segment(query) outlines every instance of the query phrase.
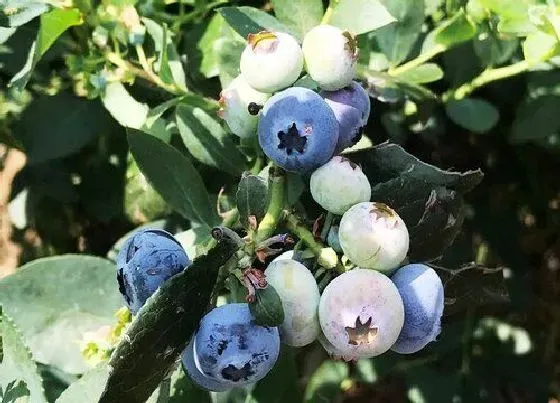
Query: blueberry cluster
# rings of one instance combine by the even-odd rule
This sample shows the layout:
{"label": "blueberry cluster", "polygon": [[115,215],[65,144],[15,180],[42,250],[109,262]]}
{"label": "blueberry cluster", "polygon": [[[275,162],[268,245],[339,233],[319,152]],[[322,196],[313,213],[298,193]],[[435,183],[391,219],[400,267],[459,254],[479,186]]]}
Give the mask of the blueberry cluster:
{"label": "blueberry cluster", "polygon": [[[368,94],[357,82],[353,81],[358,52],[356,39],[349,33],[331,25],[320,25],[310,30],[305,37],[301,47],[294,37],[286,33],[266,31],[249,35],[248,44],[240,58],[240,74],[221,93],[219,114],[227,123],[231,131],[240,137],[249,137],[258,132],[259,143],[265,153],[274,163],[288,171],[297,172],[309,172],[330,160],[332,156],[357,143],[369,116],[370,102]],[[303,73],[304,67],[308,75],[321,89],[319,93],[297,85],[297,81]]]}
{"label": "blueberry cluster", "polygon": [[[318,340],[333,357],[346,360],[374,357],[390,350],[403,354],[416,353],[439,335],[444,303],[442,282],[433,269],[423,264],[404,264],[409,248],[409,234],[405,223],[394,210],[385,204],[371,201],[371,185],[361,167],[338,154],[358,141],[370,114],[369,94],[353,79],[358,49],[355,38],[347,32],[329,25],[321,25],[309,30],[301,47],[293,36],[278,32],[262,32],[248,37],[248,44],[241,57],[240,74],[222,91],[220,115],[234,134],[244,138],[258,134],[259,144],[270,160],[287,171],[310,174],[310,191],[314,200],[334,218],[324,238],[332,248],[327,248],[336,261],[340,253],[345,255],[343,273],[332,279],[321,292],[314,275],[299,251],[287,251],[269,263],[264,272],[248,267],[247,272],[248,303],[232,303],[216,307],[205,315],[182,356],[183,367],[195,383],[208,390],[221,391],[253,384],[267,375],[277,361],[281,343],[295,347],[302,347]],[[145,230],[137,233],[126,242],[117,258],[119,287],[130,310],[135,313],[164,281],[188,267],[191,262],[180,244],[166,231]],[[284,315],[283,322],[276,326],[262,326],[251,313],[251,288],[272,286],[280,299]],[[319,92],[296,86],[305,66],[306,73],[322,88]]]}

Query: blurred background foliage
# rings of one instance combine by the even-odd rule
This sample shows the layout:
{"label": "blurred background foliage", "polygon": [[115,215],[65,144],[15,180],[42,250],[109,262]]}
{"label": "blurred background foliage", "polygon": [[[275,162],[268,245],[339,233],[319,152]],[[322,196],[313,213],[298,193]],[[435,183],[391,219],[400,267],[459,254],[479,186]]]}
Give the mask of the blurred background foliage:
{"label": "blurred background foliage", "polygon": [[[53,401],[89,368],[76,346],[96,328],[102,333],[117,322],[114,314],[121,304],[113,279],[112,259],[122,235],[143,224],[163,228],[179,235],[192,256],[208,235],[188,219],[190,211],[183,211],[151,186],[128,150],[126,128],[141,130],[177,147],[201,176],[212,204],[227,212],[233,205],[240,173],[259,162],[251,144],[238,143],[215,118],[219,89],[238,74],[239,57],[247,33],[259,27],[287,30],[300,37],[320,20],[329,3],[317,0],[229,1],[185,0],[1,0],[0,5],[0,273],[0,302],[11,301],[9,316],[2,316],[1,401]],[[212,398],[220,402],[401,402],[557,402],[560,398],[560,195],[560,6],[553,0],[339,0],[330,9],[333,23],[350,24],[360,42],[359,77],[368,86],[374,102],[363,149],[353,155],[367,165],[367,147],[389,140],[427,163],[460,172],[482,168],[485,180],[465,197],[466,209],[462,230],[445,253],[432,263],[445,270],[448,304],[440,340],[412,357],[390,354],[352,364],[330,361],[317,343],[300,350],[286,349],[274,371],[250,393],[238,391]],[[210,401],[209,395],[198,390],[178,372],[173,375],[169,401]],[[63,394],[59,401],[87,401],[88,386],[104,381],[103,367],[89,372]],[[296,207],[306,207],[309,219],[318,217],[317,207],[305,195]],[[289,186],[295,201],[305,185],[295,176]],[[207,224],[216,219],[214,209],[206,210]],[[304,78],[300,85],[314,86]],[[30,261],[24,272],[17,269]]]}

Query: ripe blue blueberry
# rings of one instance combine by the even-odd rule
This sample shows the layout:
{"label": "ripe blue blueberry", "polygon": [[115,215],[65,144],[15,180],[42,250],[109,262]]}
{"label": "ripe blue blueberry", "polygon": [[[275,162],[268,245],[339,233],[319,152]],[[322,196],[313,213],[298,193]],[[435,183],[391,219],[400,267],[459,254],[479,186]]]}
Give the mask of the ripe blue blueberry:
{"label": "ripe blue blueberry", "polygon": [[368,93],[357,81],[353,81],[347,86],[335,91],[321,91],[320,95],[326,99],[358,109],[360,111],[362,126],[366,125],[369,118],[371,106],[370,98]]}
{"label": "ripe blue blueberry", "polygon": [[359,166],[348,159],[340,156],[335,156],[327,163],[315,170],[311,176],[310,181],[310,189],[313,199],[326,210],[332,213],[342,215],[355,204],[362,202],[369,201],[371,196],[371,187],[368,179]]}
{"label": "ripe blue blueberry", "polygon": [[410,354],[421,350],[430,342],[434,340],[441,330],[441,319],[444,307],[444,293],[442,281],[433,269],[423,264],[411,264],[398,269],[391,279],[396,286],[404,303],[405,317],[403,328],[396,342],[391,348],[395,352],[403,354]]}
{"label": "ripe blue blueberry", "polygon": [[321,328],[325,337],[333,347],[331,353],[342,356],[345,360],[363,358],[370,358],[386,352],[395,342],[402,328],[404,319],[404,312],[403,303],[397,289],[388,277],[378,271],[358,268],[348,271],[332,280],[324,290],[320,300],[319,309],[319,317]]}
{"label": "ripe blue blueberry", "polygon": [[181,357],[184,370],[185,370],[193,382],[203,389],[211,391],[220,392],[226,391],[232,388],[230,385],[219,381],[205,374],[199,369],[195,360],[193,345],[194,347],[194,337],[193,337],[187,347],[183,352]]}
{"label": "ripe blue blueberry", "polygon": [[291,87],[272,96],[265,104],[258,126],[259,143],[266,155],[279,166],[291,172],[306,172],[323,165],[332,157],[338,140],[338,124],[333,112],[324,100],[317,94],[311,90],[300,87]]}
{"label": "ripe blue blueberry", "polygon": [[163,282],[182,271],[190,265],[191,261],[180,243],[168,232],[157,229],[144,229],[133,234],[123,245],[116,258],[117,268],[117,278],[120,292],[123,296],[128,307],[132,313],[136,314],[146,301],[157,289]]}
{"label": "ripe blue blueberry", "polygon": [[279,328],[282,342],[288,345],[296,347],[308,345],[316,339],[319,329],[317,310],[320,298],[319,289],[312,274],[303,264],[291,259],[279,259],[270,263],[265,271],[267,282],[274,287],[282,302],[284,313],[284,321]]}
{"label": "ripe blue blueberry", "polygon": [[[218,382],[218,384],[230,387],[240,387],[254,383],[263,378],[272,369],[279,355],[280,340],[278,329],[274,327],[264,327],[256,324],[247,304],[243,303],[225,305],[215,308],[202,318],[199,329],[193,339],[193,356],[196,367],[200,373]],[[190,377],[194,378],[199,374],[193,373]]]}
{"label": "ripe blue blueberry", "polygon": [[358,57],[357,39],[349,33],[331,25],[322,24],[313,28],[305,35],[302,46],[307,71],[311,77],[323,90],[334,91],[349,85],[354,77],[355,73],[356,62]]}
{"label": "ripe blue blueberry", "polygon": [[362,136],[363,130],[361,115],[360,111],[353,107],[340,103],[335,102],[325,97],[326,102],[333,111],[339,125],[339,139],[334,153],[340,153],[345,149],[358,143]]}
{"label": "ripe blue blueberry", "polygon": [[259,91],[267,93],[271,93],[288,87],[297,80],[302,71],[304,62],[302,50],[295,38],[285,33],[264,31],[256,34],[250,34],[247,39],[249,43],[242,53],[240,60],[240,68],[241,74],[251,87]]}
{"label": "ripe blue blueberry", "polygon": [[340,126],[339,137],[336,152],[339,152],[356,144],[361,138],[364,128],[368,121],[370,110],[370,102],[369,95],[359,83],[353,80],[350,85],[335,91],[321,91],[320,94],[333,110]]}

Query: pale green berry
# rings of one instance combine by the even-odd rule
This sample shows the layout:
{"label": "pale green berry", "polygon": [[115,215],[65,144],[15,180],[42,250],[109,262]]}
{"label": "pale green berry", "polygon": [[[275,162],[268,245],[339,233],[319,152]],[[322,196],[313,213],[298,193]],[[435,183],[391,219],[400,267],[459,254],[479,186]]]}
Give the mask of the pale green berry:
{"label": "pale green berry", "polygon": [[341,220],[339,228],[339,240],[344,253],[351,262],[360,267],[384,271],[394,270],[406,257],[409,246],[409,235],[406,225],[396,212],[383,203],[364,202],[355,205],[344,214]]}
{"label": "pale green berry", "polygon": [[282,342],[288,345],[298,347],[312,343],[317,337],[319,330],[319,325],[317,313],[320,297],[319,289],[312,274],[303,264],[291,259],[283,259],[271,262],[265,271],[267,283],[274,287],[282,302],[284,313],[284,322],[279,327]]}
{"label": "pale green berry", "polygon": [[257,90],[263,92],[275,92],[288,87],[298,79],[302,71],[304,62],[301,48],[295,38],[285,33],[264,31],[257,34],[250,34],[248,37],[248,45],[242,53],[240,61],[240,68],[241,74],[250,85]]}
{"label": "pale green berry", "polygon": [[311,176],[310,183],[310,189],[313,199],[326,210],[332,213],[341,215],[345,213],[349,208],[358,203],[370,200],[371,194],[371,187],[368,179],[359,166],[353,163],[346,158],[339,156],[335,156],[329,162],[315,170]]}
{"label": "pale green berry", "polygon": [[231,81],[227,87],[221,91],[219,103],[221,107],[217,114],[225,120],[232,133],[240,137],[245,138],[255,135],[258,123],[259,111],[271,94],[259,92],[250,86],[242,76],[239,76]]}
{"label": "pale green berry", "polygon": [[326,347],[331,354],[340,356],[346,360],[353,360],[361,358],[370,358],[387,352],[397,339],[404,324],[404,308],[402,300],[396,287],[387,276],[377,271],[359,268],[348,271],[332,280],[324,290],[320,300],[319,309],[320,326],[325,337],[331,345]]}
{"label": "pale green berry", "polygon": [[302,48],[305,60],[306,69],[311,78],[324,90],[332,91],[340,89],[349,85],[352,81],[355,75],[356,63],[358,56],[357,40],[352,34],[337,27],[329,25],[318,25],[309,31],[304,38]]}

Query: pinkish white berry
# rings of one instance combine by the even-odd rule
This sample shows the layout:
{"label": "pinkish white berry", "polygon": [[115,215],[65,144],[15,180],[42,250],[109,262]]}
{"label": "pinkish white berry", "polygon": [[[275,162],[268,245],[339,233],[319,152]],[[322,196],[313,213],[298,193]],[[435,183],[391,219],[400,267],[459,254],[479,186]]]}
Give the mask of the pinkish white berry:
{"label": "pinkish white berry", "polygon": [[369,202],[365,202],[354,205],[342,217],[339,228],[339,241],[344,253],[352,263],[360,267],[384,271],[394,270],[406,257],[409,246],[409,235],[406,225],[396,212],[383,203]]}
{"label": "pinkish white berry", "polygon": [[388,277],[378,271],[363,269],[355,269],[347,272],[334,279],[324,290],[319,305],[319,318],[322,331],[325,337],[332,346],[332,354],[337,355],[346,360],[353,360],[361,358],[370,358],[386,352],[395,343],[403,326],[404,320],[404,309],[402,300],[397,289]]}

